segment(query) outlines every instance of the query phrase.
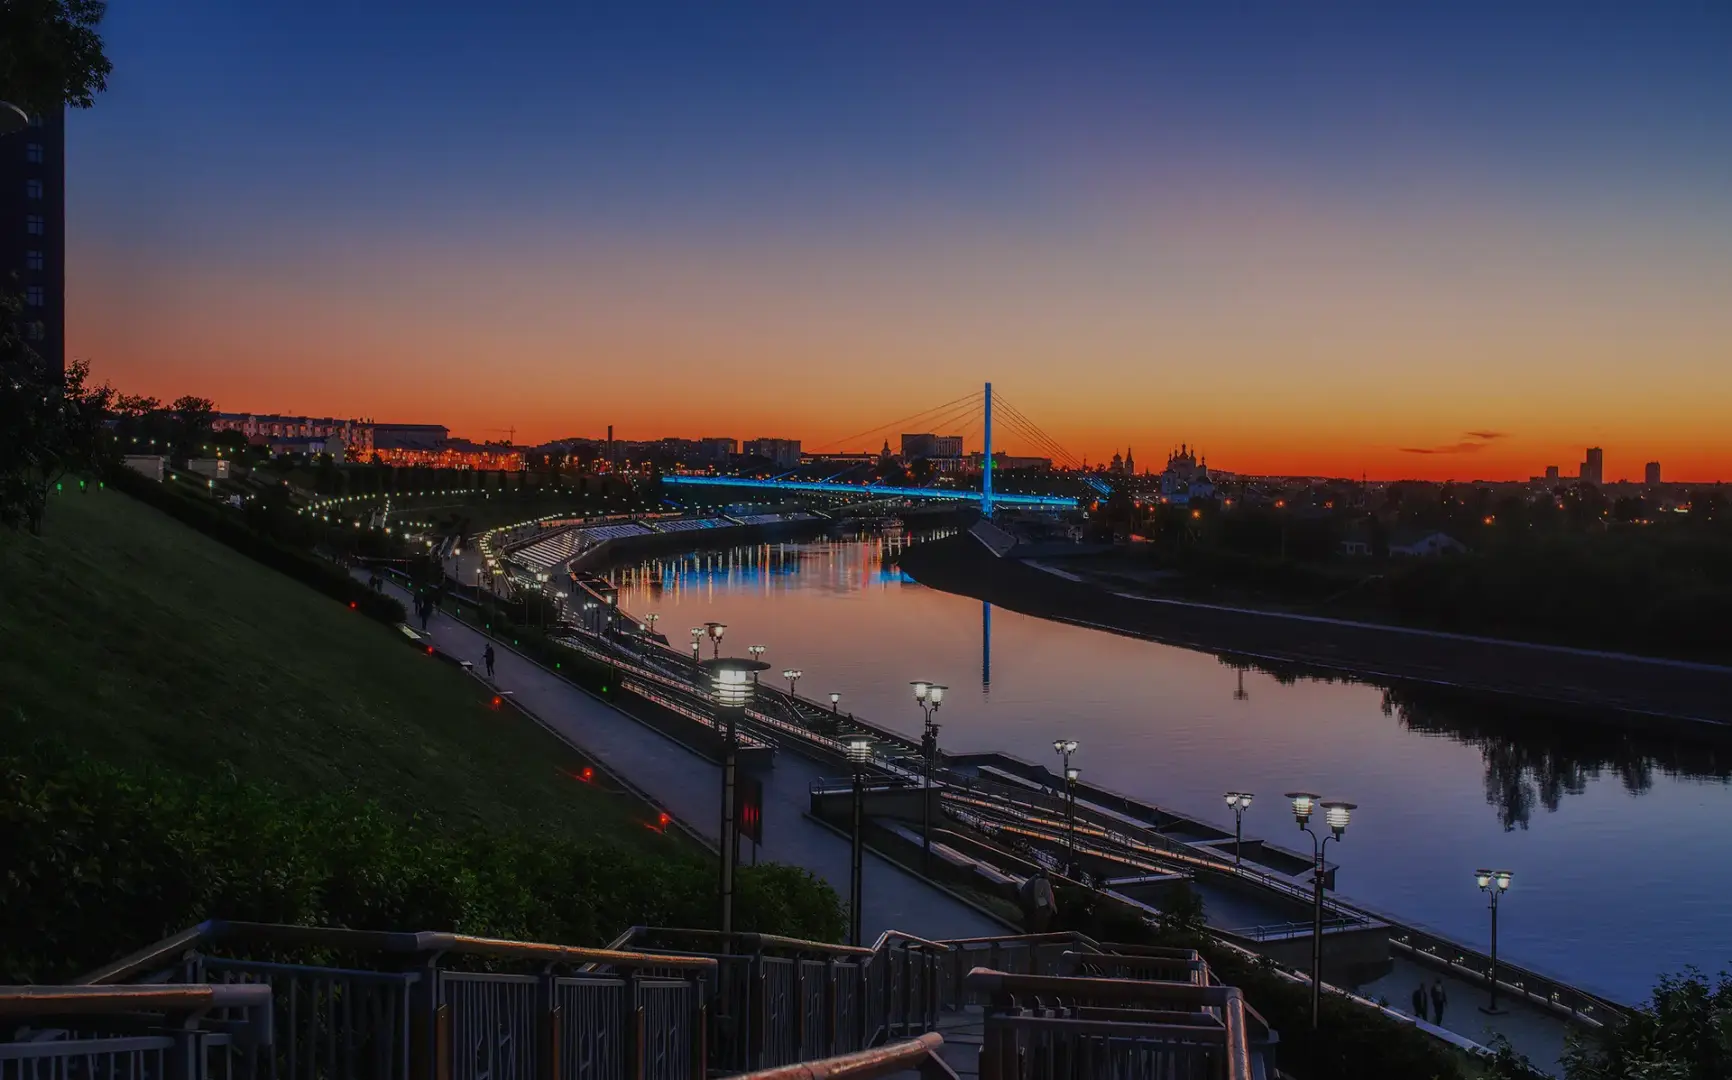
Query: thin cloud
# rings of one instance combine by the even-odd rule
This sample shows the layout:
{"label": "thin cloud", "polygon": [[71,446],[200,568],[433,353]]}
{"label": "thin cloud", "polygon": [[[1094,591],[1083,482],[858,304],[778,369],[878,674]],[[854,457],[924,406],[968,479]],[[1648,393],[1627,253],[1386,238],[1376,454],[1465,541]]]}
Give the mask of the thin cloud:
{"label": "thin cloud", "polygon": [[1464,433],[1462,441],[1454,443],[1430,447],[1399,447],[1400,452],[1412,454],[1431,455],[1471,454],[1482,450],[1493,440],[1508,437],[1508,433],[1495,431],[1475,431]]}

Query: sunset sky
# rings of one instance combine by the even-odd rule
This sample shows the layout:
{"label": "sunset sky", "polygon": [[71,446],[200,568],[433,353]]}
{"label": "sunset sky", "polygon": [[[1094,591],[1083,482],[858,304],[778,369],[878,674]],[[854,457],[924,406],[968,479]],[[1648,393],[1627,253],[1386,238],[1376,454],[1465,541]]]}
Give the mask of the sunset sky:
{"label": "sunset sky", "polygon": [[1069,449],[1096,461],[1129,444],[1149,466],[1182,440],[1234,471],[1426,477],[1524,477],[1603,445],[1608,480],[1662,460],[1669,480],[1732,479],[1732,3],[1145,4],[586,4],[532,0],[153,0],[112,5],[106,29],[115,76],[95,110],[71,118],[68,154],[68,350],[123,390],[212,396],[221,408],[444,423],[469,438],[667,435],[788,436],[820,445],[974,391],[987,379]]}

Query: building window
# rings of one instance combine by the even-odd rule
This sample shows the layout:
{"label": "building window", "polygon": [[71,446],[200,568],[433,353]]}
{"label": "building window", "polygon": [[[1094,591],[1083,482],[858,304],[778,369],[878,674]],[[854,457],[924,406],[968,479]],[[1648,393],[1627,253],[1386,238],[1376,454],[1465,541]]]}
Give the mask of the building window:
{"label": "building window", "polygon": [[36,164],[40,164],[44,162],[44,145],[38,142],[30,142],[26,144],[25,156],[27,163]]}
{"label": "building window", "polygon": [[26,305],[33,307],[42,307],[45,301],[45,295],[43,287],[38,285],[31,285],[26,288]]}
{"label": "building window", "polygon": [[32,113],[29,118],[29,126],[35,128],[40,128],[43,124],[43,119],[41,113]]}
{"label": "building window", "polygon": [[26,230],[29,235],[41,236],[45,234],[45,219],[43,215],[35,214],[26,215]]}
{"label": "building window", "polygon": [[27,336],[30,341],[42,341],[45,337],[45,327],[43,323],[39,321],[33,321],[27,324]]}
{"label": "building window", "polygon": [[26,269],[32,271],[42,271],[44,268],[44,255],[42,251],[38,250],[28,250],[26,253]]}
{"label": "building window", "polygon": [[31,200],[42,200],[44,192],[43,182],[39,179],[32,178],[26,180],[26,197]]}

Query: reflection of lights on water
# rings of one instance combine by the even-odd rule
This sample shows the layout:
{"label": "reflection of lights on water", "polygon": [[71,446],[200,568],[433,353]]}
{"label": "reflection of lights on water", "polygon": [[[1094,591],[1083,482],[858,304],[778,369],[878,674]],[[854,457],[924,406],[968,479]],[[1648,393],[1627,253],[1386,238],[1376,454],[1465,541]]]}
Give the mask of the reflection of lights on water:
{"label": "reflection of lights on water", "polygon": [[[713,597],[718,588],[725,589],[760,585],[767,593],[776,579],[802,574],[816,578],[822,571],[829,585],[847,590],[913,583],[899,566],[885,566],[886,556],[902,553],[917,537],[905,531],[806,543],[768,543],[667,558],[649,559],[632,566],[615,569],[607,575],[609,582],[626,595],[651,594],[663,602],[676,602],[689,590],[701,589]],[[922,534],[920,539],[938,539],[954,534],[954,529]]]}

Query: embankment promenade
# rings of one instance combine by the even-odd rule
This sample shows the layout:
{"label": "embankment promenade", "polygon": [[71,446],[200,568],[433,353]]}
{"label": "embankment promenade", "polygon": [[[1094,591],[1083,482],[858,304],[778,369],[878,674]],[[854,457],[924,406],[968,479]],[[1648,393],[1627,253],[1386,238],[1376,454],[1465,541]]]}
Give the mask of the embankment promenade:
{"label": "embankment promenade", "polygon": [[1562,706],[1604,719],[1732,733],[1732,668],[1344,620],[1163,599],[1116,592],[1065,574],[1061,564],[997,556],[967,532],[914,546],[902,555],[901,569],[925,586],[978,599],[1021,613],[1258,661],[1293,665],[1390,684],[1418,684],[1463,693]]}

